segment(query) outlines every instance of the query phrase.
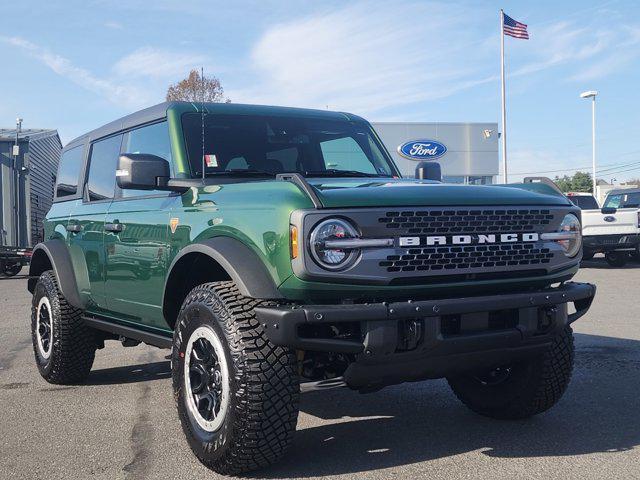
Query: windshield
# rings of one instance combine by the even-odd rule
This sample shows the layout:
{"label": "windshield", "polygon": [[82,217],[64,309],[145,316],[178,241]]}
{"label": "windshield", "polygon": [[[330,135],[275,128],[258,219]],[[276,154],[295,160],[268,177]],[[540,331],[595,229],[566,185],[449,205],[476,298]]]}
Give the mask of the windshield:
{"label": "windshield", "polygon": [[599,209],[598,203],[593,196],[568,195],[569,200],[581,209],[586,210],[594,209]]}
{"label": "windshield", "polygon": [[621,193],[611,194],[607,196],[604,206],[604,208],[636,208],[640,207],[640,192],[635,192],[633,193]]}
{"label": "windshield", "polygon": [[202,176],[203,164],[206,176],[225,175],[270,175],[297,172],[307,176],[380,176],[389,177],[398,174],[367,124],[357,122],[296,117],[232,115],[204,115],[204,130],[201,114],[184,114],[182,120],[187,151],[192,173],[196,177]]}

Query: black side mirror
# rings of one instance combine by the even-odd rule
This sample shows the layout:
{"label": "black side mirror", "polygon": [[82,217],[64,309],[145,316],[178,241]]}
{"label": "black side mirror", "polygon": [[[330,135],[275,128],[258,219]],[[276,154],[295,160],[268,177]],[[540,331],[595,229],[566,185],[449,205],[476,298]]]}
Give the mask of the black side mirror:
{"label": "black side mirror", "polygon": [[117,186],[122,189],[157,190],[167,189],[167,183],[170,177],[170,166],[167,160],[152,154],[122,154],[119,158],[116,174]]}
{"label": "black side mirror", "polygon": [[417,166],[415,172],[415,179],[421,179],[432,180],[440,182],[442,181],[441,167],[439,163],[430,161],[431,162],[420,162]]}

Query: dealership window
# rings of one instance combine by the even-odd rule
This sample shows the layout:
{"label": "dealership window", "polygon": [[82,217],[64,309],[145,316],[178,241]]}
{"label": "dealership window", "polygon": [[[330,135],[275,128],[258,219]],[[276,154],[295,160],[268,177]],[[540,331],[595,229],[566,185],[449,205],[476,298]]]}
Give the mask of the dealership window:
{"label": "dealership window", "polygon": [[465,182],[465,176],[443,176],[442,178],[444,183],[460,184],[464,184]]}
{"label": "dealership window", "polygon": [[490,176],[469,176],[467,182],[468,184],[475,185],[484,185],[491,184],[492,182],[492,177]]}

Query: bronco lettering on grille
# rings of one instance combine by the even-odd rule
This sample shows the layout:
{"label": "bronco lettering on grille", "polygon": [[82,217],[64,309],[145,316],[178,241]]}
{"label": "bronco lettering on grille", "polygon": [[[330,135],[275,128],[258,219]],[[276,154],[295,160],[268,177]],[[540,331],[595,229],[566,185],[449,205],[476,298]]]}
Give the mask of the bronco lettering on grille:
{"label": "bronco lettering on grille", "polygon": [[457,235],[437,236],[425,236],[399,237],[399,247],[419,246],[424,245],[428,246],[441,245],[464,245],[487,244],[503,243],[526,242],[535,242],[539,240],[539,233],[504,233],[502,234]]}

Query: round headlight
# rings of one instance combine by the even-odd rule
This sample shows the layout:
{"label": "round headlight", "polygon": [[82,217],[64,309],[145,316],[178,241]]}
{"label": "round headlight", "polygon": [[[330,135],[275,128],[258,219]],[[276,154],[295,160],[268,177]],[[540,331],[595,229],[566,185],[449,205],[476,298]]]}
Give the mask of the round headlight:
{"label": "round headlight", "polygon": [[581,226],[580,222],[576,216],[572,214],[567,214],[564,218],[560,226],[559,233],[565,233],[569,234],[566,239],[562,239],[558,241],[562,248],[564,253],[567,257],[573,257],[577,255],[582,245]]}
{"label": "round headlight", "polygon": [[329,248],[325,242],[335,240],[343,240],[358,237],[357,231],[352,225],[345,221],[340,219],[327,219],[318,224],[313,230],[310,235],[310,248],[313,258],[321,267],[331,270],[337,270],[344,269],[353,264],[356,259],[359,251],[355,249],[333,248]]}

